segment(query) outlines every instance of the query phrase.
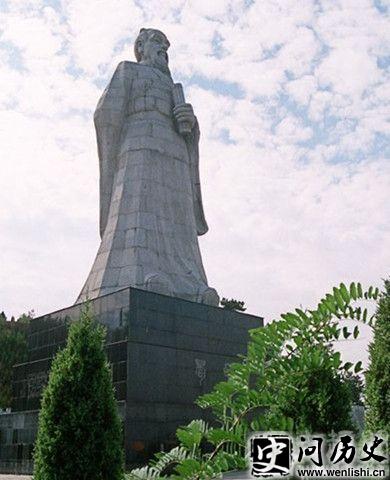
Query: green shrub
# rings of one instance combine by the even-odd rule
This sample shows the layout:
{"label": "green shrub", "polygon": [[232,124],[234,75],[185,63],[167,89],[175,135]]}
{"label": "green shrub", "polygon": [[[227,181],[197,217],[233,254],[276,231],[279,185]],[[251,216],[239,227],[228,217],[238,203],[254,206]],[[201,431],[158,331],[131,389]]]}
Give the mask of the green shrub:
{"label": "green shrub", "polygon": [[346,372],[348,373],[344,376],[344,380],[347,385],[349,389],[352,400],[352,404],[356,406],[363,406],[363,399],[364,383],[362,377],[359,375],[354,375],[350,372]]}
{"label": "green shrub", "polygon": [[[327,347],[319,348],[308,351],[304,358],[300,356],[290,360],[296,363],[295,368],[291,370],[291,375],[287,380],[289,388],[280,387],[276,409],[284,416],[292,419],[293,433],[312,432],[330,433],[353,429],[353,424],[351,419],[352,401],[352,395],[348,384],[344,379],[342,374],[335,365],[332,350]],[[296,387],[291,390],[291,386]]]}
{"label": "green shrub", "polygon": [[386,280],[384,286],[385,288],[379,300],[376,315],[376,321],[374,327],[374,337],[372,342],[369,347],[369,354],[370,362],[369,367],[366,373],[366,388],[365,392],[366,410],[366,427],[369,432],[385,431],[390,437],[390,280]]}
{"label": "green shrub", "polygon": [[5,315],[2,311],[0,314],[0,408],[6,408],[11,406],[12,396],[12,372],[14,364],[22,363],[27,361],[27,340],[26,336],[28,325],[30,319],[30,315],[22,315],[16,322],[13,318],[8,322]]}
{"label": "green shrub", "polygon": [[48,384],[43,394],[39,422],[38,434],[34,454],[35,463],[34,480],[70,480],[75,478],[90,480],[115,480],[123,478],[123,459],[121,426],[113,391],[110,371],[103,348],[105,333],[103,328],[94,324],[89,314],[84,312],[79,320],[71,325],[66,347],[56,355],[52,365]]}

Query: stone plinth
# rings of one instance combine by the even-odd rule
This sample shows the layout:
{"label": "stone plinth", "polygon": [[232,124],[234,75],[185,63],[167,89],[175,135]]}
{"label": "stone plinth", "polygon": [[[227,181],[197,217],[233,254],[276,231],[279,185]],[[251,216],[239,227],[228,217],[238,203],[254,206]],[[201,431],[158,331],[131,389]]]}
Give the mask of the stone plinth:
{"label": "stone plinth", "polygon": [[[207,418],[207,413],[195,406],[194,401],[200,395],[211,390],[214,384],[223,379],[225,366],[236,359],[236,354],[245,353],[248,339],[248,330],[262,325],[262,318],[131,288],[93,299],[89,304],[97,320],[107,327],[106,351],[112,367],[112,377],[118,403],[124,426],[126,465],[142,461],[163,444],[168,447],[175,443],[175,429],[195,418]],[[54,354],[65,344],[69,322],[78,319],[83,305],[79,304],[35,319],[31,323],[28,340],[29,344],[29,362],[14,367],[14,388],[13,413],[0,416],[0,452],[10,452],[0,454],[0,473],[28,473],[31,469],[31,458],[32,444],[36,434],[36,422],[42,390],[47,381],[49,368]]]}
{"label": "stone plinth", "polygon": [[33,444],[36,436],[38,417],[38,412],[15,412],[6,414],[4,413],[0,414],[0,473],[16,473],[20,474],[27,473],[31,473],[33,466],[32,458],[33,448]]}

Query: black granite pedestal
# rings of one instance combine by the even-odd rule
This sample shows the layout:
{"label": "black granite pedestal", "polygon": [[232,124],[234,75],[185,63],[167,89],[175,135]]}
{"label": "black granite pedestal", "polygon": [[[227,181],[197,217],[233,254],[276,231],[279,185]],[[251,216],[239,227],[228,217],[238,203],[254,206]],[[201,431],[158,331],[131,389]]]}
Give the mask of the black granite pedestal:
{"label": "black granite pedestal", "polygon": [[[262,319],[255,316],[191,302],[132,288],[128,288],[90,301],[90,307],[96,319],[107,327],[106,351],[112,367],[112,377],[119,409],[124,425],[124,437],[126,464],[142,463],[152,453],[163,446],[167,448],[175,444],[175,429],[195,418],[207,418],[207,413],[194,405],[195,399],[200,395],[211,390],[214,384],[223,379],[225,366],[235,360],[237,354],[245,353],[248,339],[248,330],[262,325]],[[70,322],[78,319],[84,305],[80,304],[35,319],[31,322],[28,336],[29,362],[14,366],[12,414],[0,414],[0,473],[29,473],[32,469],[31,455],[37,427],[37,419],[42,389],[46,385],[51,362],[56,352],[64,346]]]}

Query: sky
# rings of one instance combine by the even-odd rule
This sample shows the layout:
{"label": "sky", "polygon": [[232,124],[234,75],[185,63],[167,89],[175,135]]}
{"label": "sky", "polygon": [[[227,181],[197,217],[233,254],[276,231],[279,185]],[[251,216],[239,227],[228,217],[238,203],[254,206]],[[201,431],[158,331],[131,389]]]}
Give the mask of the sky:
{"label": "sky", "polygon": [[[183,83],[187,100],[191,103],[201,125],[200,164],[204,207],[210,231],[199,240],[209,284],[217,289],[220,296],[244,300],[250,312],[271,319],[296,307],[313,308],[321,297],[341,282],[360,281],[365,285],[381,286],[383,278],[389,276],[390,256],[389,68],[390,62],[389,0],[0,0],[0,310],[16,316],[33,308],[37,316],[73,304],[89,272],[99,245],[98,220],[98,163],[92,115],[97,102],[120,60],[134,60],[133,44],[141,26],[161,29],[170,38],[170,67],[174,80]],[[367,333],[349,349],[362,349],[367,342]]]}

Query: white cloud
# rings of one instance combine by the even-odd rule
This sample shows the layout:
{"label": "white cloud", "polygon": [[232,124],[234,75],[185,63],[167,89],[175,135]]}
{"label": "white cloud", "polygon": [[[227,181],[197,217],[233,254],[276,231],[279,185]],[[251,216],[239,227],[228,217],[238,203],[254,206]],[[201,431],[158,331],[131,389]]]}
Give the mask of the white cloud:
{"label": "white cloud", "polygon": [[318,87],[316,79],[313,75],[304,75],[296,80],[292,80],[286,84],[286,89],[290,97],[296,102],[303,105],[307,105],[311,97],[316,91]]}
{"label": "white cloud", "polygon": [[31,58],[36,59],[53,58],[61,49],[63,45],[63,29],[56,13],[51,7],[45,7],[39,12],[39,16],[21,16],[15,13],[9,15],[6,19],[3,33],[1,39],[12,43],[22,50],[25,55],[25,61],[29,62]]}
{"label": "white cloud", "polygon": [[356,51],[352,49],[343,49],[339,48],[331,51],[327,58],[321,64],[316,71],[316,75],[319,85],[324,88],[329,87],[338,93],[348,95],[360,97],[365,90],[380,80],[381,76],[379,69],[377,68],[375,60],[366,53]]}
{"label": "white cloud", "polygon": [[298,118],[290,116],[283,119],[277,126],[275,132],[278,140],[282,143],[286,142],[291,143],[295,143],[304,141],[310,139],[312,135],[312,129],[308,127],[304,127]]}
{"label": "white cloud", "polygon": [[115,49],[120,41],[134,40],[139,30],[139,26],[143,21],[143,14],[136,2],[127,0],[85,0],[81,2],[77,0],[64,1],[64,12],[69,31],[69,46],[71,54],[76,66],[86,71],[87,75],[96,76],[98,72],[98,68],[110,63]]}
{"label": "white cloud", "polygon": [[7,14],[0,19],[0,152],[2,163],[2,188],[0,192],[1,270],[0,308],[14,315],[33,308],[40,314],[72,303],[86,277],[98,245],[98,169],[92,113],[102,89],[120,60],[133,59],[132,44],[141,26],[161,28],[171,40],[170,59],[173,75],[185,83],[187,99],[193,104],[201,126],[201,170],[204,201],[210,232],[200,240],[208,278],[223,296],[245,299],[251,312],[270,317],[298,305],[312,306],[327,289],[341,281],[359,280],[377,284],[388,274],[390,256],[389,201],[390,167],[383,151],[376,146],[377,135],[390,134],[387,119],[389,92],[385,71],[378,66],[377,57],[388,55],[386,20],[370,2],[364,0],[324,2],[285,0],[258,0],[251,4],[240,1],[187,1],[179,0],[140,2],[125,0],[64,0],[57,8],[45,6],[43,0],[26,2],[12,1]]}

